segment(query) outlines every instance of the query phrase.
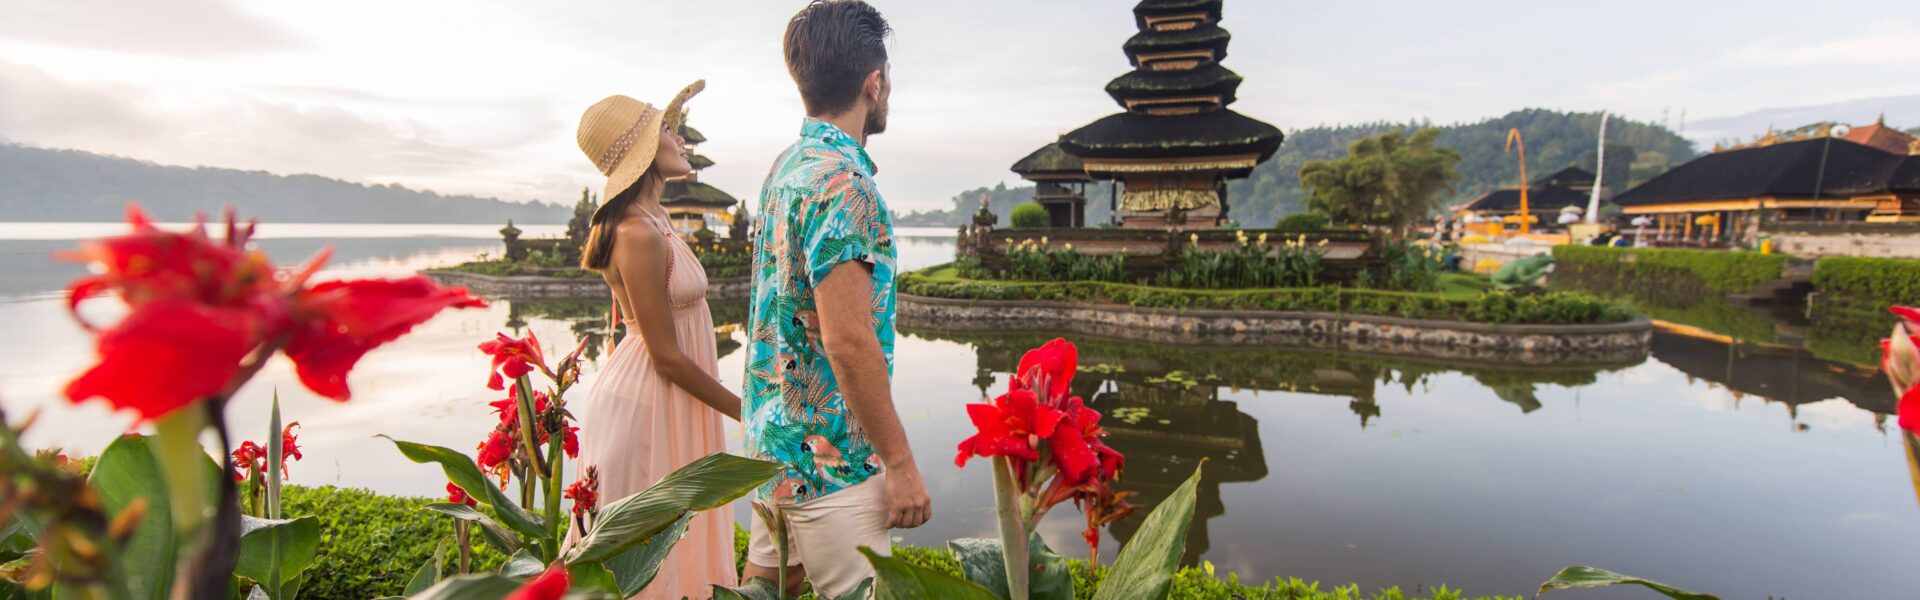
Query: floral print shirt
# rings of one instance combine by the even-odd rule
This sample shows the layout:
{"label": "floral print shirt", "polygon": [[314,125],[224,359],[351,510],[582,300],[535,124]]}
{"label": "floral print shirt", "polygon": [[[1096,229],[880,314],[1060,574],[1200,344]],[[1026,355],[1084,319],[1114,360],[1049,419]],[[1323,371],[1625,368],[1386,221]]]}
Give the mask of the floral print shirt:
{"label": "floral print shirt", "polygon": [[868,264],[872,274],[871,321],[891,371],[893,361],[896,252],[890,215],[872,178],[877,168],[859,143],[834,125],[808,118],[798,140],[779,157],[763,186],[755,228],[751,302],[749,310],[743,421],[746,453],[752,458],[785,463],[788,469],[758,490],[757,499],[777,505],[798,504],[862,483],[882,468],[864,431],[846,405],[822,344],[813,290],[836,266],[852,260]]}

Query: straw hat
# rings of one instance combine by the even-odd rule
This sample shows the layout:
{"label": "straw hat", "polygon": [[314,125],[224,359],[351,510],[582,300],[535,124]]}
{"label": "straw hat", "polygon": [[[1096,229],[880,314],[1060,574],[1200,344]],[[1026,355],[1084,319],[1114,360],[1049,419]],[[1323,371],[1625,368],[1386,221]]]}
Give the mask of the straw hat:
{"label": "straw hat", "polygon": [[704,89],[704,79],[686,86],[663,110],[623,95],[610,96],[589,107],[582,116],[577,134],[578,145],[600,172],[609,177],[593,220],[600,221],[611,200],[635,184],[652,165],[657,151],[663,122],[677,129],[684,118],[683,103]]}

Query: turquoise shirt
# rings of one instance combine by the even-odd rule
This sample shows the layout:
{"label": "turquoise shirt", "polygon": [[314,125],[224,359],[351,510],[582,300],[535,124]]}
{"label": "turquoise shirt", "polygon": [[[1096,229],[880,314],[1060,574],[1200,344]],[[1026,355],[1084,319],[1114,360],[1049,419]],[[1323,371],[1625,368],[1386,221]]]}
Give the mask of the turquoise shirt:
{"label": "turquoise shirt", "polygon": [[805,121],[798,140],[779,157],[763,186],[755,229],[751,303],[749,307],[744,406],[745,450],[753,458],[784,463],[788,469],[758,490],[759,500],[779,505],[805,502],[863,482],[882,468],[863,429],[847,407],[823,347],[813,291],[834,267],[852,260],[870,265],[874,292],[870,302],[874,329],[891,372],[895,337],[895,251],[890,214],[872,178],[876,168],[860,144],[836,126],[811,118]]}

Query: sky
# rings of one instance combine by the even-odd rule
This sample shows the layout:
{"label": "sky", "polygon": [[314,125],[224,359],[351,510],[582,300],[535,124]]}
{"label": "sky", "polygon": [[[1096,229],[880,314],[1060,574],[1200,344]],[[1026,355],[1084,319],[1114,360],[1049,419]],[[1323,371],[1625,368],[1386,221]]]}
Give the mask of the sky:
{"label": "sky", "polygon": [[[573,141],[581,110],[612,93],[662,103],[691,80],[706,78],[708,90],[692,102],[690,122],[710,139],[698,150],[718,163],[701,177],[738,197],[752,197],[775,155],[795,138],[804,112],[779,54],[780,35],[800,0],[452,1],[0,0],[0,139],[38,146],[79,149],[169,164],[299,173],[507,199],[569,202],[603,181]],[[1920,126],[1920,9],[1912,0],[1547,0],[1298,2],[1286,0],[1227,0],[1222,25],[1235,35],[1224,64],[1246,78],[1233,109],[1289,130],[1317,125],[1384,120],[1476,121],[1526,107],[1603,111],[1679,127],[1684,112],[1690,137],[1703,142],[1758,134],[1775,119],[1870,121],[1881,111],[1898,127]],[[1102,86],[1130,68],[1119,46],[1135,31],[1128,0],[873,0],[896,29],[890,48],[895,87],[889,131],[869,141],[883,192],[896,211],[942,208],[961,190],[1017,180],[1006,167],[1058,135],[1119,110]]]}

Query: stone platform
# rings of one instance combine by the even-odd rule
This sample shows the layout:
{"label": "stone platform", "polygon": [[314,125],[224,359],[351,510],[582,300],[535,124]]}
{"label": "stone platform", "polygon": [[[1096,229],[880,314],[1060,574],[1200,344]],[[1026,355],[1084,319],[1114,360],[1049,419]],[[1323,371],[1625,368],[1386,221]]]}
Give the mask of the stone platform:
{"label": "stone platform", "polygon": [[[574,298],[608,298],[610,293],[607,284],[598,277],[497,276],[442,270],[426,270],[420,272],[442,285],[464,287],[475,294],[490,298],[519,299]],[[716,301],[747,299],[750,283],[749,278],[741,278],[713,279],[709,281],[708,299]]]}

